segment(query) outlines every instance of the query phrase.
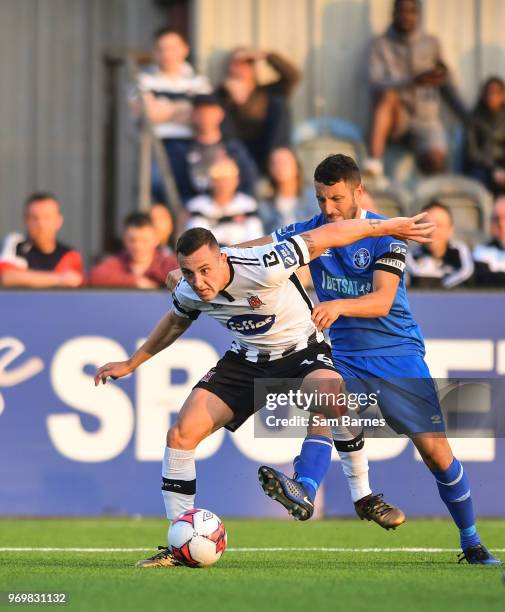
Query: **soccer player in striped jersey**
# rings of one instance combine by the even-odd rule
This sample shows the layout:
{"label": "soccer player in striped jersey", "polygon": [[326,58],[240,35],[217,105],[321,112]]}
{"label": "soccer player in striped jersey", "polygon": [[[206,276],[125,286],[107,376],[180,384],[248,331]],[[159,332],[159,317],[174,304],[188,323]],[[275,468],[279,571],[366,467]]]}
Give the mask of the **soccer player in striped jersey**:
{"label": "soccer player in striped jersey", "polygon": [[[254,380],[260,378],[297,378],[303,380],[302,385],[321,385],[326,392],[337,394],[342,380],[334,369],[329,348],[311,318],[312,304],[294,273],[301,266],[305,265],[331,247],[344,245],[368,236],[383,236],[392,233],[424,242],[432,228],[430,224],[418,223],[424,216],[386,220],[354,220],[329,224],[277,244],[244,249],[231,247],[221,249],[211,232],[202,228],[189,229],[178,240],[176,251],[183,277],[174,291],[172,309],[161,319],[142,346],[126,361],[108,363],[98,369],[95,376],[95,386],[109,377],[118,378],[129,374],[151,357],[172,344],[203,311],[231,331],[234,341],[229,351],[196,385],[182,407],[175,424],[169,429],[162,467],[162,489],[167,518],[172,519],[193,506],[196,492],[195,449],[202,440],[221,427],[234,431],[254,412]],[[138,563],[140,567],[173,566],[175,562],[168,549],[164,546],[159,554]],[[342,437],[350,435],[342,428]]]}

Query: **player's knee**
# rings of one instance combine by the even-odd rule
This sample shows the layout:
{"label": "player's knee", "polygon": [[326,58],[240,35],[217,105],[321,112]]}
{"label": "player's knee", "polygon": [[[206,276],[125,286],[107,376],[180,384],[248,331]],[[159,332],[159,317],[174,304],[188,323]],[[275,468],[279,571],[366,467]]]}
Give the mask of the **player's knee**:
{"label": "player's knee", "polygon": [[418,441],[416,445],[421,455],[424,462],[431,471],[443,471],[447,469],[451,463],[453,458],[451,450],[444,438],[425,438],[423,437],[421,445]]}
{"label": "player's knee", "polygon": [[199,437],[194,434],[189,428],[180,423],[175,423],[169,430],[167,434],[167,447],[182,450],[194,450],[200,441]]}
{"label": "player's knee", "polygon": [[343,392],[342,379],[332,377],[330,378],[319,378],[311,381],[310,386],[312,389],[313,400],[309,409],[313,412],[319,412],[323,415],[329,418],[338,418],[345,410],[344,403],[341,396]]}

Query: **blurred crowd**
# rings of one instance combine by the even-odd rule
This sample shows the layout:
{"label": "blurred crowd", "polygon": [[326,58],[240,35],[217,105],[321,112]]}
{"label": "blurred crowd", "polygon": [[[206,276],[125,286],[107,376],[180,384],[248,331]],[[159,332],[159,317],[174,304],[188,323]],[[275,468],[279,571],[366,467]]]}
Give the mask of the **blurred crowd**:
{"label": "blurred crowd", "polygon": [[[154,162],[152,170],[152,207],[146,212],[133,212],[124,220],[121,252],[104,255],[86,273],[79,252],[57,240],[64,221],[57,196],[50,193],[34,193],[27,198],[24,209],[25,234],[11,233],[4,238],[0,258],[0,285],[7,287],[76,287],[80,286],[162,288],[167,272],[178,265],[170,246],[174,228],[207,227],[224,246],[255,239],[285,225],[314,216],[318,209],[307,169],[302,167],[293,142],[290,97],[302,77],[297,67],[279,53],[241,47],[230,52],[222,82],[213,90],[207,77],[197,73],[188,61],[190,46],[181,34],[164,27],[154,35],[153,64],[138,74],[138,99],[132,103],[132,114],[145,111],[165,151],[183,207],[182,218],[173,221],[160,167]],[[365,186],[369,188],[365,207],[382,213],[376,193],[390,183],[384,172],[384,157],[392,142],[413,153],[420,175],[430,177],[448,172],[451,140],[441,117],[442,102],[446,103],[464,132],[460,173],[481,185],[492,196],[494,204],[482,226],[489,229],[489,235],[473,241],[459,236],[453,208],[440,194],[421,207],[436,227],[431,245],[413,245],[408,256],[407,272],[410,286],[448,289],[465,286],[505,287],[505,83],[500,77],[490,76],[481,87],[475,108],[469,111],[454,84],[437,38],[421,29],[420,6],[417,0],[394,0],[391,24],[386,31],[372,41],[369,59],[370,111],[369,137],[361,164]],[[258,65],[266,62],[276,77],[266,85],[258,80]]]}

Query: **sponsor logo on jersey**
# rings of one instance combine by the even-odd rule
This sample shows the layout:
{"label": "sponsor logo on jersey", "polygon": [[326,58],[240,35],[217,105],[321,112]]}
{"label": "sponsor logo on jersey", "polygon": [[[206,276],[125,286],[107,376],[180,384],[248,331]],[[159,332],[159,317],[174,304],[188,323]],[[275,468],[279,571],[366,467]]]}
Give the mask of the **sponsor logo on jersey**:
{"label": "sponsor logo on jersey", "polygon": [[247,298],[248,303],[252,310],[257,309],[264,305],[265,305],[259,297],[258,295],[252,295]]}
{"label": "sponsor logo on jersey", "polygon": [[287,236],[291,235],[294,231],[295,230],[295,226],[294,224],[290,224],[286,226],[285,226],[277,231],[277,235],[280,236]]}
{"label": "sponsor logo on jersey", "polygon": [[297,261],[296,256],[292,248],[286,243],[282,243],[274,246],[275,249],[279,254],[286,269],[296,265]]}
{"label": "sponsor logo on jersey", "polygon": [[332,255],[332,254],[330,249],[326,249],[320,256],[321,257],[331,257]]}
{"label": "sponsor logo on jersey", "polygon": [[227,321],[226,325],[228,329],[246,336],[266,333],[273,325],[277,315],[244,314],[246,315],[237,315],[232,317]]}
{"label": "sponsor logo on jersey", "polygon": [[337,277],[329,275],[323,269],[322,274],[322,289],[335,292],[342,296],[346,296],[356,297],[370,293],[372,290],[372,284],[370,280],[364,279],[354,279],[341,276]]}
{"label": "sponsor logo on jersey", "polygon": [[407,254],[407,247],[406,245],[402,243],[392,242],[390,245],[390,252],[405,255]]}
{"label": "sponsor logo on jersey", "polygon": [[360,248],[354,253],[353,258],[353,264],[356,268],[361,269],[365,269],[370,263],[371,259],[370,252],[365,248]]}

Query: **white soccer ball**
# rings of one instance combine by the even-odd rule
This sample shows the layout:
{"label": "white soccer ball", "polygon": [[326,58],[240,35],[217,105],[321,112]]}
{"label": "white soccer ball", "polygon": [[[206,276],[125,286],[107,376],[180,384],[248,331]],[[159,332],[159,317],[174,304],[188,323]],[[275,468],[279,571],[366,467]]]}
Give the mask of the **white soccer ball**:
{"label": "white soccer ball", "polygon": [[176,560],[188,567],[202,567],[212,565],[218,561],[226,548],[227,536],[224,525],[218,516],[206,509],[190,509],[177,517],[170,526],[168,534],[168,545]]}

